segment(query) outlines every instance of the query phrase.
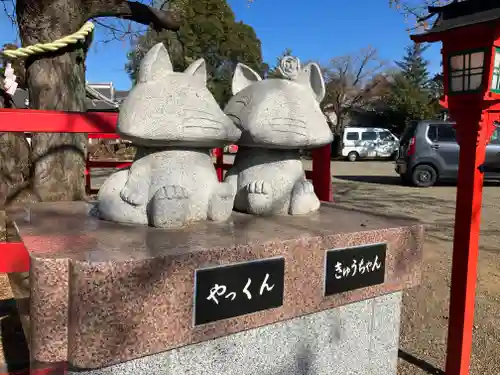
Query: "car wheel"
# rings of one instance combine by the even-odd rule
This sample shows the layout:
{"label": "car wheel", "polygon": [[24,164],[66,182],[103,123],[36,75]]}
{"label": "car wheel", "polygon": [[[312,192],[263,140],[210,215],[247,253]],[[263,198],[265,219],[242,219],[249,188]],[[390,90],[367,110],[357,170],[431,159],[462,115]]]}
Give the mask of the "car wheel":
{"label": "car wheel", "polygon": [[356,161],[359,157],[358,153],[353,151],[348,154],[347,159],[352,162]]}
{"label": "car wheel", "polygon": [[437,173],[435,169],[431,166],[427,165],[419,165],[413,170],[412,177],[412,182],[414,186],[421,187],[428,187],[432,186],[436,183],[437,179]]}
{"label": "car wheel", "polygon": [[399,151],[394,151],[392,155],[390,157],[391,160],[396,161],[398,159],[399,155]]}

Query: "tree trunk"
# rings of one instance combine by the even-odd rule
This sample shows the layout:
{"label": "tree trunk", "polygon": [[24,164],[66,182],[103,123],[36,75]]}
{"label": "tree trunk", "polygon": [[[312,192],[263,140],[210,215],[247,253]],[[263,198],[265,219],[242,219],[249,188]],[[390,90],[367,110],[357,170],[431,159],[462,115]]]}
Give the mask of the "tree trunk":
{"label": "tree trunk", "polygon": [[[71,200],[79,200],[85,197],[84,174],[87,139],[86,134],[70,133],[36,133],[32,139],[32,156],[33,170],[32,183],[33,191],[40,201]],[[36,55],[26,60],[26,72],[31,108],[36,109],[85,112],[85,59],[88,42],[68,46],[55,52]],[[86,20],[81,2],[72,0],[54,0],[50,1],[28,0],[17,0],[17,16],[22,44],[26,46],[38,43],[47,43],[70,34],[79,29]]]}
{"label": "tree trunk", "polygon": [[337,122],[334,129],[333,128],[334,138],[334,144],[331,151],[334,156],[338,156],[341,154],[343,146],[342,135],[343,137],[344,124],[344,120],[343,113],[341,112],[336,112]]}
{"label": "tree trunk", "polygon": [[[3,210],[8,203],[16,202],[20,200],[32,200],[32,196],[29,193],[29,185],[31,170],[31,162],[30,147],[23,133],[14,133],[2,132],[0,135],[0,210]],[[12,99],[2,90],[0,90],[0,108],[12,108]]]}
{"label": "tree trunk", "polygon": [[[138,2],[122,0],[17,0],[16,9],[18,25],[23,46],[50,42],[76,32],[89,18],[111,16],[132,20],[143,24],[150,25],[159,30],[164,29],[178,30],[181,24],[179,15],[175,12],[158,10]],[[85,183],[84,172],[86,156],[87,138],[85,134],[67,133],[37,133],[32,136],[32,164],[30,185],[37,200],[44,201],[69,200],[79,200],[85,197]],[[26,81],[30,97],[30,106],[34,109],[85,112],[85,61],[90,39],[90,35],[84,42],[68,46],[51,53],[36,54],[26,60]]]}
{"label": "tree trunk", "polygon": [[6,133],[0,133],[0,211],[9,204],[28,200],[32,201],[33,197],[30,191],[31,160],[30,147],[23,133]]}

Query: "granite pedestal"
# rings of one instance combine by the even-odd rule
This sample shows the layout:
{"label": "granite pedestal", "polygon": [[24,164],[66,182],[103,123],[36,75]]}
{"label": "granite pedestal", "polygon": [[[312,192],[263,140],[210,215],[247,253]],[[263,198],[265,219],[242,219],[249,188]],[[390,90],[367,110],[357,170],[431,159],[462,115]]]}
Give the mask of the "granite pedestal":
{"label": "granite pedestal", "polygon": [[[256,217],[235,212],[227,223],[197,223],[184,229],[166,230],[107,222],[88,216],[90,205],[85,203],[34,204],[26,209],[15,209],[10,213],[31,256],[29,288],[29,321],[30,349],[33,362],[69,364],[70,373],[86,373],[94,375],[199,374],[237,375],[318,374],[396,374],[401,290],[419,284],[421,268],[423,227],[415,221],[373,215],[326,204],[315,214],[302,217]],[[283,300],[281,306],[197,325],[193,318],[196,273],[205,268],[269,259],[284,259]],[[384,278],[379,284],[325,296],[325,267],[327,250],[336,250],[370,244],[386,244]]]}

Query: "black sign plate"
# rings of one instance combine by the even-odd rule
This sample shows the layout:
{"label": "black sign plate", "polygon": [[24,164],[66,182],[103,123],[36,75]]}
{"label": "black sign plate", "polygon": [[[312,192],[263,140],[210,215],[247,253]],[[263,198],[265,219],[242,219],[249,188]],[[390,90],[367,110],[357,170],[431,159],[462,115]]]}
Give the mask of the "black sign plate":
{"label": "black sign plate", "polygon": [[198,325],[282,306],[283,302],[284,278],[284,269],[285,265],[284,258],[267,259],[197,270],[195,276],[194,319],[194,324]]}
{"label": "black sign plate", "polygon": [[333,249],[326,252],[325,283],[325,296],[341,293],[361,288],[384,283],[385,277],[385,265],[387,244],[383,243],[355,247],[342,249]]}

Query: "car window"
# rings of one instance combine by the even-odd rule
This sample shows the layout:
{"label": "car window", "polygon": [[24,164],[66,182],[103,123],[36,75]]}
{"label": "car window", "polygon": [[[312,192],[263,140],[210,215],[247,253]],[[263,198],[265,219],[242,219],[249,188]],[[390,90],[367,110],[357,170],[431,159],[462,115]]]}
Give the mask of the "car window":
{"label": "car window", "polygon": [[371,131],[369,132],[363,132],[361,136],[361,139],[364,140],[375,140],[377,139],[377,135],[376,132]]}
{"label": "car window", "polygon": [[437,126],[435,125],[429,125],[427,132],[427,137],[433,142],[437,142]]}
{"label": "car window", "polygon": [[451,126],[439,126],[438,129],[438,141],[441,142],[456,142],[456,140],[455,129]]}
{"label": "car window", "polygon": [[496,145],[500,145],[500,128],[495,128],[495,129],[490,139],[489,144]]}
{"label": "car window", "polygon": [[416,121],[411,121],[405,128],[400,138],[400,143],[405,146],[414,135],[416,129],[419,123]]}
{"label": "car window", "polygon": [[355,132],[347,132],[346,136],[346,140],[359,140],[359,133]]}
{"label": "car window", "polygon": [[393,140],[392,134],[391,133],[387,131],[384,131],[379,133],[379,138],[382,140]]}

